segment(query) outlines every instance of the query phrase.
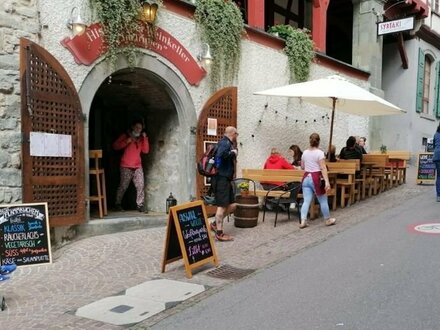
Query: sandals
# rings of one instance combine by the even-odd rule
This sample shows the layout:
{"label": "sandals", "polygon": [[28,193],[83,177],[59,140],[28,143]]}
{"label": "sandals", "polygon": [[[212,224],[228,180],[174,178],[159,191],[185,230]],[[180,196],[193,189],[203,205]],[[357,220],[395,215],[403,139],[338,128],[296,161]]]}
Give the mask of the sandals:
{"label": "sandals", "polygon": [[325,223],[326,226],[330,226],[335,225],[336,221],[336,219],[334,218],[330,218],[326,220]]}
{"label": "sandals", "polygon": [[304,228],[308,227],[308,224],[306,220],[302,220],[299,226],[300,229],[304,229]]}
{"label": "sandals", "polygon": [[233,241],[234,239],[233,237],[223,233],[222,234],[218,234],[216,233],[215,237],[217,241],[225,242],[228,241]]}

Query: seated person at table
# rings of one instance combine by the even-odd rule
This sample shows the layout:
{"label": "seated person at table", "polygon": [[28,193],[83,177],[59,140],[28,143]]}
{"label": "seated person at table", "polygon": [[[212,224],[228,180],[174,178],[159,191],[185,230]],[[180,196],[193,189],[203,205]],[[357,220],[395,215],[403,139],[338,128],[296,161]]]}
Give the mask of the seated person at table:
{"label": "seated person at table", "polygon": [[290,156],[291,156],[293,160],[291,164],[295,167],[301,168],[301,162],[302,152],[298,145],[291,145],[289,148],[288,152]]}
{"label": "seated person at table", "polygon": [[[269,156],[264,165],[264,169],[294,169],[294,167],[283,157],[281,155],[277,149],[278,148],[273,148],[272,147],[270,156]],[[262,185],[264,189],[268,190],[275,187],[283,184],[283,182],[261,182]]]}
{"label": "seated person at table", "polygon": [[330,159],[327,152],[325,156],[326,157],[326,161],[327,160],[330,162],[337,162],[336,151],[336,147],[335,145],[331,145],[330,150]]}
{"label": "seated person at table", "polygon": [[365,149],[365,142],[367,142],[367,138],[363,137],[358,137],[357,135],[356,140],[356,147],[361,151],[364,156],[367,152]]}
{"label": "seated person at table", "polygon": [[346,147],[343,147],[340,152],[339,158],[342,159],[358,159],[362,160],[362,153],[356,146],[356,139],[354,136],[350,136],[347,140],[346,143]]}

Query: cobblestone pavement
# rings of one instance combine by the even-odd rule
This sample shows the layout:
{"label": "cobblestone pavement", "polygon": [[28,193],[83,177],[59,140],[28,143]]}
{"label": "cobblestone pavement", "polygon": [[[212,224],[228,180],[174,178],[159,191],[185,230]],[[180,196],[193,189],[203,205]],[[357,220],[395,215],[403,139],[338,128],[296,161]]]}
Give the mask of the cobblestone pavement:
{"label": "cobblestone pavement", "polygon": [[[0,284],[0,292],[6,297],[7,309],[0,312],[0,326],[2,330],[19,329],[119,329],[120,327],[74,316],[75,309],[103,298],[118,294],[128,288],[152,279],[163,278],[202,284],[211,288],[200,295],[132,327],[136,329],[144,329],[170,314],[174,313],[219,290],[232,281],[213,278],[205,274],[213,267],[206,266],[195,272],[192,279],[186,279],[183,264],[180,260],[168,265],[165,273],[161,274],[161,265],[165,233],[165,227],[91,237],[75,241],[54,252],[52,264],[19,268],[12,276],[11,280]],[[306,248],[319,243],[363,221],[367,221],[370,216],[395,206],[418,195],[433,192],[433,186],[415,185],[415,168],[411,167],[408,171],[407,184],[398,187],[344,209],[339,209],[332,213],[338,221],[336,226],[326,227],[320,219],[312,221],[309,228],[299,231],[297,221],[287,221],[285,212],[281,214],[276,228],[273,227],[274,214],[270,213],[263,224],[260,219],[258,227],[243,229],[234,227],[232,221],[225,224],[225,231],[235,236],[235,242],[216,243],[220,264],[226,264],[240,268],[260,270],[293,255]]]}

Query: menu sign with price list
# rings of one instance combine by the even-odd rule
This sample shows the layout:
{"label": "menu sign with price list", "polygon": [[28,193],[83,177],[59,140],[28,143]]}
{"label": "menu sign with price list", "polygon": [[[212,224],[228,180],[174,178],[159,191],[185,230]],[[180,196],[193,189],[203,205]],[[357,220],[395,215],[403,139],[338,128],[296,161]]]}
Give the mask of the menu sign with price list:
{"label": "menu sign with price list", "polygon": [[6,205],[0,205],[0,265],[14,264],[21,266],[47,263],[51,263],[51,255],[50,236],[47,203],[32,203],[28,204]]}
{"label": "menu sign with price list", "polygon": [[417,165],[417,180],[416,180],[418,184],[423,184],[425,183],[430,184],[434,184],[436,176],[436,168],[434,163],[432,159],[433,159],[433,153],[431,152],[428,152],[424,153],[420,153],[418,154]]}
{"label": "menu sign with price list", "polygon": [[187,277],[192,278],[192,269],[196,268],[211,262],[215,265],[218,265],[218,261],[213,240],[211,236],[205,209],[204,205],[202,201],[196,201],[171,207],[167,225],[167,230],[162,267],[162,272],[165,272],[165,266],[172,262],[183,258]]}

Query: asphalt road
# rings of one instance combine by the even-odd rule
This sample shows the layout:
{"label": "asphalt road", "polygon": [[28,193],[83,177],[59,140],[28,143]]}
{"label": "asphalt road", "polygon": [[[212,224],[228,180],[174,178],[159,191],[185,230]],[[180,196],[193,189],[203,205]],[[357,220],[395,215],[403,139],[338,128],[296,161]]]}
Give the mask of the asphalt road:
{"label": "asphalt road", "polygon": [[[411,232],[408,227],[413,224],[440,222],[440,203],[436,202],[431,190],[407,202],[403,200],[400,206],[377,215],[369,220],[335,236],[284,261],[232,285],[186,309],[159,322],[151,329],[259,329],[385,329],[414,330],[440,329],[440,235]],[[304,234],[313,228],[304,229]]]}

